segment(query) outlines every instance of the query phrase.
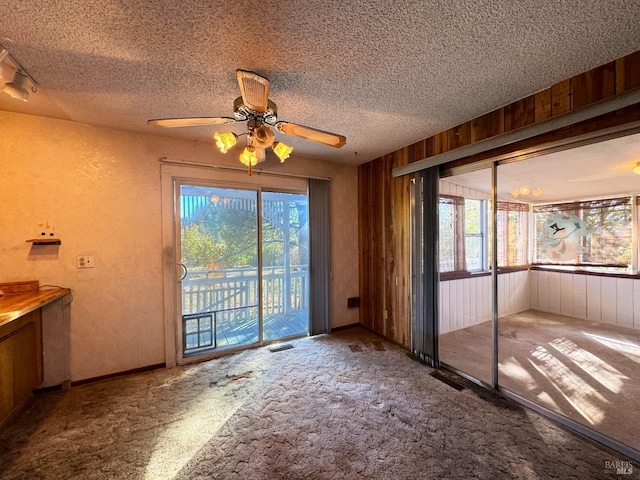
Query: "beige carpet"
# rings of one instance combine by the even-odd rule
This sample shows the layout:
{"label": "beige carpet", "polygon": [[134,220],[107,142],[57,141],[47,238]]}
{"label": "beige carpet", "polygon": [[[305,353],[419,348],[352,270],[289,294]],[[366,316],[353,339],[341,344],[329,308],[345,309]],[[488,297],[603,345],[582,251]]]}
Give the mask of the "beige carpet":
{"label": "beige carpet", "polygon": [[[515,393],[595,429],[640,451],[640,341],[640,331],[596,322],[529,310],[522,313],[499,319],[499,384]],[[446,334],[440,338],[441,361],[488,383],[491,376],[491,332],[490,321]]]}
{"label": "beige carpet", "polygon": [[5,479],[195,479],[431,479],[435,478],[522,479],[556,478],[563,479],[616,478],[616,467],[621,465],[636,469],[627,478],[637,478],[638,469],[617,456],[563,430],[488,391],[469,387],[459,391],[429,375],[433,370],[411,359],[406,352],[357,327],[333,334],[290,342],[295,348],[273,353],[266,347],[191,366],[140,374],[40,395],[0,433],[0,478]]}

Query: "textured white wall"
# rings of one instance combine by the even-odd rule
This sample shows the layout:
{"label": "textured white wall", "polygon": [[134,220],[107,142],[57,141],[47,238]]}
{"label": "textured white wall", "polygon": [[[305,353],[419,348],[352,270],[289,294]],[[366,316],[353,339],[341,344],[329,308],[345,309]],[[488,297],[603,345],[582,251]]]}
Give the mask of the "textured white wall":
{"label": "textured white wall", "polygon": [[[212,145],[139,134],[40,117],[0,112],[0,281],[39,280],[41,284],[61,285],[72,289],[74,298],[71,310],[71,379],[79,380],[165,362],[163,312],[160,156],[201,163],[238,165],[234,157],[220,155]],[[358,322],[358,310],[346,310],[346,298],[358,295],[357,230],[357,167],[294,157],[295,153],[284,165],[273,167],[290,173],[332,177],[332,293],[333,327]],[[43,221],[49,222],[62,240],[62,246],[32,247],[24,241],[34,236]],[[95,255],[95,269],[76,269],[76,255]]]}

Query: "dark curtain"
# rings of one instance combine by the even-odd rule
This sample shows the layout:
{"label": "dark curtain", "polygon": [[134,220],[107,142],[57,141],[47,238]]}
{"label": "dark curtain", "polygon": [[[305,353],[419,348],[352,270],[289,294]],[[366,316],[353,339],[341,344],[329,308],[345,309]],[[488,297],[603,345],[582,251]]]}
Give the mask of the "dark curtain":
{"label": "dark curtain", "polygon": [[310,277],[310,335],[316,335],[330,332],[331,319],[330,310],[330,184],[329,180],[309,179],[308,187],[309,217]]}
{"label": "dark curtain", "polygon": [[412,329],[412,349],[414,354],[433,367],[439,367],[438,340],[438,317],[439,277],[438,244],[439,221],[438,217],[439,205],[439,170],[437,166],[418,172],[416,180],[417,184],[414,215],[419,218],[414,218],[415,229],[413,246],[414,262],[414,270],[415,312]]}

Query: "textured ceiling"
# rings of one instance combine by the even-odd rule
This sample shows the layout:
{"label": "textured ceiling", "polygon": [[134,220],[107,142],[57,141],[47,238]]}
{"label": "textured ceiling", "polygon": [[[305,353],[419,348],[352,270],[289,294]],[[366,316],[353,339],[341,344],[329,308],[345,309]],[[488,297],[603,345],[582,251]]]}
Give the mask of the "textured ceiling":
{"label": "textured ceiling", "polygon": [[[531,195],[518,196],[516,200],[528,203],[548,203],[631,195],[638,194],[640,190],[640,175],[636,174],[633,169],[640,161],[640,133],[571,149],[500,166],[497,171],[497,193],[501,198],[512,199],[511,191],[527,185],[532,193],[537,187],[542,191],[538,196]],[[450,182],[484,192],[491,192],[491,172],[489,168],[447,178]]]}
{"label": "textured ceiling", "polygon": [[[167,129],[146,126],[146,119],[191,116],[230,116],[239,92],[235,77],[236,67],[255,71],[271,80],[271,100],[277,104],[279,119],[345,135],[348,143],[340,150],[279,134],[279,139],[293,145],[295,155],[356,164],[368,161],[552,85],[561,80],[640,49],[640,3],[627,0],[572,0],[545,2],[537,0],[385,1],[277,1],[273,2],[185,0],[181,1],[115,0],[21,0],[4,9],[0,19],[0,41],[41,85],[27,105],[0,94],[0,109],[51,116],[96,125],[209,142],[214,127]],[[240,134],[243,124],[234,127]]]}

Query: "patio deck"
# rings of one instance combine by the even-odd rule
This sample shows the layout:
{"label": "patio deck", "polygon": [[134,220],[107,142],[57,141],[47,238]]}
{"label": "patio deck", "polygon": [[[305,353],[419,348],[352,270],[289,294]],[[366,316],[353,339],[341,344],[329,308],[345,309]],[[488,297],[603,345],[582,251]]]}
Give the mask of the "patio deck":
{"label": "patio deck", "polygon": [[[216,350],[221,348],[253,344],[259,342],[258,320],[254,317],[241,319],[222,319],[217,321],[216,328],[216,347],[203,347],[186,349],[184,354],[193,354]],[[308,309],[295,311],[289,314],[275,314],[265,315],[263,336],[264,342],[308,333],[309,324]]]}

